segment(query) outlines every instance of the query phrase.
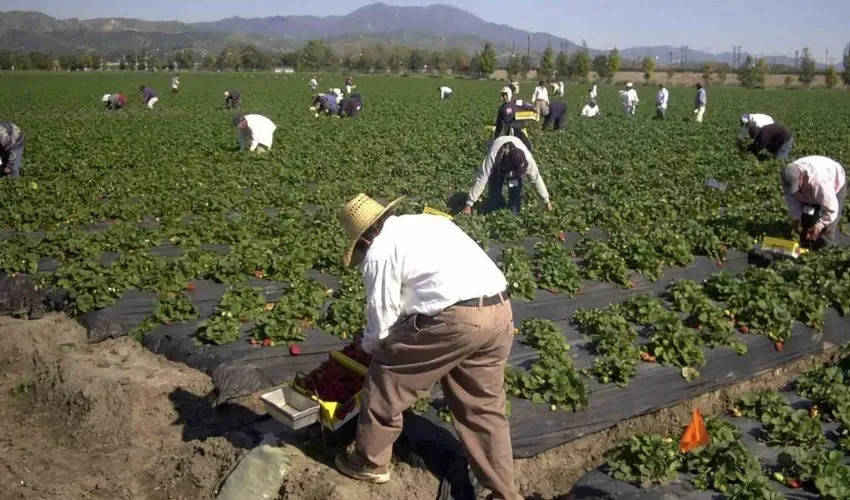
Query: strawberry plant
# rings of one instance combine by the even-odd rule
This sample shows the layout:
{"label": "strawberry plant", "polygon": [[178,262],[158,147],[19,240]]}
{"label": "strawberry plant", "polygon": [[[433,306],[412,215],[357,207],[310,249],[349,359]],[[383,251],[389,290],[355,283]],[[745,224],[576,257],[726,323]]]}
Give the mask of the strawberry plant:
{"label": "strawberry plant", "polygon": [[635,483],[645,487],[654,484],[663,484],[668,483],[676,479],[678,470],[682,467],[682,457],[678,449],[678,443],[671,439],[656,435],[639,435],[630,438],[606,454],[606,462],[608,473],[617,480]]}
{"label": "strawberry plant", "polygon": [[704,304],[708,299],[701,285],[698,284],[691,280],[678,280],[671,283],[666,287],[665,292],[666,296],[678,311],[691,314],[696,306]]}
{"label": "strawberry plant", "polygon": [[600,281],[606,281],[628,286],[630,282],[628,269],[624,259],[613,249],[605,243],[586,238],[580,241],[576,248],[576,253],[581,259],[583,274],[589,279]]}
{"label": "strawberry plant", "polygon": [[641,294],[633,297],[620,304],[618,308],[624,318],[631,322],[642,325],[652,325],[662,318],[667,317],[671,314],[662,300],[652,296]]}
{"label": "strawberry plant", "polygon": [[729,298],[728,307],[740,324],[744,325],[751,331],[763,334],[776,342],[784,342],[790,337],[792,324],[795,317],[793,305],[789,299],[790,295],[798,295],[773,269],[756,269],[745,271],[741,284],[734,295]]}
{"label": "strawberry plant", "polygon": [[738,417],[743,417],[756,420],[761,420],[762,416],[768,414],[776,414],[784,412],[791,409],[790,405],[786,399],[780,394],[775,391],[768,391],[756,391],[740,398],[732,409],[732,413]]}
{"label": "strawberry plant", "polygon": [[679,235],[677,231],[667,227],[661,227],[651,230],[647,236],[648,240],[654,242],[656,250],[666,261],[679,266],[686,266],[692,262],[693,258],[691,251],[691,245],[688,240]]}
{"label": "strawberry plant", "polygon": [[769,446],[818,446],[824,442],[823,431],[818,421],[812,418],[807,410],[792,410],[786,408],[778,411],[765,413],[761,415],[762,431],[762,437]]}
{"label": "strawberry plant", "polygon": [[578,267],[573,261],[561,242],[548,241],[535,244],[532,262],[532,271],[539,287],[555,292],[562,292],[571,297],[581,292],[582,284]]}
{"label": "strawberry plant", "polygon": [[344,339],[349,339],[362,332],[366,325],[365,310],[365,290],[361,276],[356,271],[348,270],[341,276],[338,288],[334,294],[335,299],[330,305],[320,323],[321,328],[326,332],[340,337]]}
{"label": "strawberry plant", "polygon": [[71,312],[77,314],[99,309],[112,305],[120,296],[124,290],[123,286],[116,281],[113,270],[105,267],[96,262],[84,260],[75,262],[70,262],[59,267],[52,277],[53,284],[58,287],[67,290],[69,294],[69,298],[72,302]]}
{"label": "strawberry plant", "polygon": [[533,363],[527,371],[511,367],[505,372],[505,387],[508,394],[530,400],[536,404],[549,404],[553,409],[574,410],[587,405],[587,387],[573,368],[572,359],[568,354],[569,346],[564,340],[560,331],[551,321],[530,318],[522,321],[518,333],[523,336],[526,344],[533,348],[538,355],[538,360]]}
{"label": "strawberry plant", "polygon": [[785,481],[785,484],[793,483],[818,493],[822,499],[837,500],[850,498],[850,467],[844,463],[844,455],[838,451],[827,451],[820,448],[793,448],[787,452],[780,453],[778,460],[780,472],[775,479]]}
{"label": "strawberry plant", "polygon": [[718,306],[707,300],[695,305],[686,321],[689,326],[697,330],[704,345],[712,348],[720,346],[727,346],[736,350],[740,354],[747,353],[747,345],[735,339],[735,332],[730,315]]}
{"label": "strawberry plant", "polygon": [[[684,326],[678,318],[673,318],[669,320],[656,324],[650,334],[648,343],[642,347],[643,352],[647,353],[661,363],[682,368],[694,368],[703,366],[705,362],[704,354],[699,344],[699,339],[691,330]],[[683,375],[689,379],[699,375],[696,370],[683,371]]]}
{"label": "strawberry plant", "polygon": [[153,312],[153,319],[159,323],[166,324],[194,319],[198,317],[198,313],[197,309],[190,299],[184,293],[176,292],[168,292],[160,295]]}
{"label": "strawberry plant", "polygon": [[725,492],[733,485],[742,485],[747,483],[751,478],[762,475],[760,465],[757,459],[741,441],[740,431],[734,425],[719,419],[711,418],[706,420],[706,425],[711,442],[706,446],[699,448],[684,455],[684,470],[693,474],[692,484],[700,490],[713,490]]}
{"label": "strawberry plant", "polygon": [[760,475],[748,477],[746,481],[734,484],[727,489],[725,493],[726,500],[783,500],[784,496],[775,490],[764,476]]}
{"label": "strawberry plant", "polygon": [[527,252],[521,248],[506,248],[502,252],[499,262],[499,266],[505,276],[508,283],[508,289],[511,296],[516,296],[525,298],[530,300],[534,298],[537,286]]}
{"label": "strawberry plant", "polygon": [[320,309],[327,296],[325,289],[313,280],[303,279],[291,283],[287,291],[276,304],[268,304],[267,309],[271,308],[271,312],[260,318],[252,330],[251,335],[258,340],[268,338],[277,342],[294,342],[306,340],[305,329],[314,326],[319,317]]}
{"label": "strawberry plant", "polygon": [[739,283],[735,276],[727,271],[721,271],[711,275],[704,283],[704,290],[709,296],[715,300],[724,302],[731,298],[738,291]]}
{"label": "strawberry plant", "polygon": [[651,280],[656,281],[661,277],[663,270],[663,266],[664,260],[652,243],[640,235],[629,232],[627,233],[619,233],[612,237],[610,244],[625,260],[627,266],[637,271]]}
{"label": "strawberry plant", "polygon": [[215,310],[210,318],[201,322],[199,326],[198,338],[203,341],[219,345],[230,344],[238,339],[241,325],[256,320],[265,310],[266,301],[264,296],[259,290],[243,285],[233,285],[225,292]]}
{"label": "strawberry plant", "polygon": [[637,336],[637,332],[624,317],[612,309],[578,309],[575,314],[572,321],[578,326],[579,332],[591,340],[596,354],[592,366],[584,370],[586,374],[594,377],[602,383],[614,383],[624,387],[636,373],[640,352],[634,341]]}

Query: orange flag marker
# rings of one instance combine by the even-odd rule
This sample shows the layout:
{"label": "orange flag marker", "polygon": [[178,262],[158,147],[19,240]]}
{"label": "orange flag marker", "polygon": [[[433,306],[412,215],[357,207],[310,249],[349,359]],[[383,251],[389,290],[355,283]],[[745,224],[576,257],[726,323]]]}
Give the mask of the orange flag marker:
{"label": "orange flag marker", "polygon": [[679,443],[681,452],[686,453],[703,446],[709,444],[710,440],[705,424],[704,420],[699,409],[694,408],[692,416],[692,419],[680,439]]}

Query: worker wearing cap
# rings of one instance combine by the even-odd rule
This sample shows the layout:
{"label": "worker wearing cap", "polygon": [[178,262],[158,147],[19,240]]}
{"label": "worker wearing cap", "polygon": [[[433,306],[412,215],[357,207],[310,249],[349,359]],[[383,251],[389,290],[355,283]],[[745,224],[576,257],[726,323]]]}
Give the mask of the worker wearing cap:
{"label": "worker wearing cap", "polygon": [[172,93],[178,93],[180,84],[179,76],[178,74],[174,74],[171,79],[171,83]]}
{"label": "worker wearing cap", "polygon": [[633,87],[633,83],[627,82],[625,90],[620,90],[620,93],[624,111],[627,117],[631,118],[635,117],[636,109],[639,103],[639,98],[637,92]]}
{"label": "worker wearing cap", "polygon": [[349,75],[346,79],[345,84],[346,91],[344,92],[347,94],[351,94],[352,90],[356,88],[353,81],[353,77]]}
{"label": "worker wearing cap", "polygon": [[453,90],[450,87],[446,86],[439,86],[438,89],[440,96],[440,100],[445,100],[451,98],[453,94]]}
{"label": "worker wearing cap", "polygon": [[234,117],[233,122],[237,129],[237,133],[241,151],[247,150],[251,151],[264,152],[271,149],[273,140],[274,133],[277,127],[269,118],[258,114],[247,114]]}
{"label": "worker wearing cap", "polygon": [[656,117],[657,119],[662,120],[666,119],[666,114],[668,105],[669,97],[669,91],[663,83],[658,84],[659,91],[657,92],[656,101],[657,112]]}
{"label": "worker wearing cap", "polygon": [[[488,151],[479,169],[474,183],[469,192],[463,214],[471,214],[473,205],[478,201],[486,185],[488,189],[488,206],[485,211],[490,211],[509,207],[515,214],[520,212],[521,208],[523,183],[526,179],[531,182],[546,210],[551,211],[552,207],[549,198],[549,194],[538,167],[531,153],[518,137],[506,136],[497,139],[488,144]],[[506,204],[502,191],[506,183],[508,190],[508,199]]]}
{"label": "worker wearing cap", "polygon": [[153,109],[154,105],[158,102],[158,96],[155,90],[149,87],[143,85],[139,88],[142,95],[143,102],[149,109]]}
{"label": "worker wearing cap", "polygon": [[107,109],[113,110],[117,110],[123,108],[127,103],[126,97],[123,94],[117,93],[115,94],[105,94],[102,99],[102,101]]}
{"label": "worker wearing cap", "polygon": [[225,101],[224,102],[224,106],[228,109],[241,107],[242,103],[242,96],[240,91],[236,90],[229,90],[224,92]]}
{"label": "worker wearing cap", "polygon": [[347,97],[345,97],[339,107],[338,115],[340,118],[347,117],[355,118],[362,109],[362,96],[358,93],[354,93]]}
{"label": "worker wearing cap", "polygon": [[540,130],[545,130],[548,124],[553,124],[553,130],[560,130],[563,120],[565,120],[567,115],[567,103],[562,101],[552,101],[548,108],[549,113],[544,116],[544,121]]}
{"label": "worker wearing cap", "polygon": [[310,86],[312,91],[314,91],[317,89],[318,85],[318,81],[315,75],[313,75],[309,83]]}
{"label": "worker wearing cap", "polygon": [[765,150],[776,158],[785,161],[790,153],[794,142],[794,137],[792,132],[786,127],[780,124],[774,123],[758,128],[752,125],[749,132],[752,142],[746,150],[758,156],[761,151]]}
{"label": "worker wearing cap", "polygon": [[372,355],[363,391],[362,408],[359,414],[354,451],[338,453],[334,461],[341,474],[370,483],[385,483],[390,480],[393,445],[402,433],[403,413],[439,380],[453,419],[453,424],[471,469],[482,486],[492,491],[494,500],[517,500],[521,498],[514,482],[513,457],[509,422],[505,414],[504,373],[513,340],[513,317],[505,276],[475,241],[449,219],[431,214],[394,215],[401,198],[384,206],[362,193],[344,205],[339,215],[349,243],[342,261],[347,266],[356,266],[362,273],[366,294],[366,328],[354,343]]}
{"label": "worker wearing cap", "polygon": [[706,90],[701,82],[696,83],[697,91],[695,98],[695,106],[694,113],[696,116],[696,121],[702,124],[707,104],[707,97]]}
{"label": "worker wearing cap", "polygon": [[337,114],[339,110],[339,104],[341,101],[336,94],[332,93],[327,94],[319,94],[314,97],[313,104],[310,109],[315,112],[315,116],[317,117],[322,113],[329,115]]}
{"label": "worker wearing cap", "polygon": [[7,177],[16,178],[20,177],[20,172],[25,145],[24,135],[21,129],[14,123],[7,121],[0,121],[0,177]]}
{"label": "worker wearing cap", "polygon": [[544,116],[549,114],[549,100],[548,91],[546,87],[545,82],[541,80],[533,92],[532,101],[534,103],[534,107],[539,116]]}
{"label": "worker wearing cap", "polygon": [[581,112],[581,117],[595,117],[600,115],[601,111],[597,104],[596,100],[590,100],[583,108]]}
{"label": "worker wearing cap", "polygon": [[594,84],[589,91],[589,95],[588,96],[590,101],[595,101],[598,99],[598,95],[597,86],[598,85]]}
{"label": "worker wearing cap", "polygon": [[534,111],[534,107],[531,104],[515,98],[513,92],[507,87],[501,89],[501,96],[502,104],[499,108],[496,119],[494,139],[504,135],[511,135],[519,137],[530,151],[532,148],[531,144],[524,130],[525,125],[529,120],[521,119],[517,119],[517,114],[523,112]]}
{"label": "worker wearing cap", "polygon": [[514,95],[519,95],[520,88],[519,83],[518,81],[511,81],[508,87]]}
{"label": "worker wearing cap", "polygon": [[765,114],[752,113],[748,113],[741,116],[741,126],[738,137],[739,141],[744,141],[751,137],[751,128],[754,127],[757,129],[774,123],[774,119],[770,116]]}
{"label": "worker wearing cap", "polygon": [[801,241],[807,248],[818,249],[835,244],[838,233],[838,227],[844,206],[846,194],[845,171],[841,164],[829,158],[821,156],[809,156],[794,161],[781,171],[780,177],[789,214],[794,224],[794,228],[801,231]]}

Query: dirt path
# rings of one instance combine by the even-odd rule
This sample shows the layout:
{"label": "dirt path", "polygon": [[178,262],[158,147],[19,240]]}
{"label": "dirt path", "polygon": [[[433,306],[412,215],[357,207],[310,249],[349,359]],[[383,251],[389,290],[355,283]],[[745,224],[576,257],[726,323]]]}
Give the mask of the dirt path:
{"label": "dirt path", "polygon": [[[218,486],[240,459],[268,431],[282,432],[279,425],[264,417],[257,396],[213,408],[211,380],[204,374],[154,355],[127,338],[90,345],[80,324],[62,315],[50,315],[34,322],[0,317],[0,445],[0,498],[7,499],[212,499]],[[826,355],[767,373],[755,380],[699,397],[667,410],[621,422],[617,427],[579,439],[530,459],[517,461],[517,480],[522,491],[529,499],[560,498],[585,471],[602,463],[604,453],[622,439],[640,432],[676,432],[686,423],[695,404],[707,415],[722,412],[730,400],[757,388],[778,388],[815,363],[825,361]],[[361,500],[369,498],[433,500],[440,484],[419,458],[397,445],[393,480],[385,486],[372,486],[348,480],[331,467],[334,452],[351,441],[350,434],[325,447],[319,439],[296,443],[302,451],[292,465],[278,498],[289,500]]]}

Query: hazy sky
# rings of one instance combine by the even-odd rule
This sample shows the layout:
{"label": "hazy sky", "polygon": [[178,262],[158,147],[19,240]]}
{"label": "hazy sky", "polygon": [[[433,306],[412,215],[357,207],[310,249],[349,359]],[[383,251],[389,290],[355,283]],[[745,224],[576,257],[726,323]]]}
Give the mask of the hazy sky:
{"label": "hazy sky", "polygon": [[[793,54],[795,49],[809,46],[818,60],[823,61],[827,49],[834,61],[839,60],[841,52],[850,39],[850,0],[774,0],[757,2],[734,0],[586,0],[579,2],[564,0],[456,0],[443,2],[465,9],[488,21],[510,25],[525,30],[548,32],[580,43],[584,39],[592,48],[601,48],[655,45],[688,45],[692,49],[714,52],[731,51],[733,45],[741,45],[745,51],[757,54]],[[344,14],[373,1],[365,0],[287,0],[283,1],[267,0],[240,1],[228,0],[147,0],[143,1],[87,0],[0,0],[0,10],[37,10],[58,18],[132,17],[153,20],[208,21],[232,16],[251,17],[303,14],[323,15]],[[428,5],[428,0],[392,0],[393,5]]]}

